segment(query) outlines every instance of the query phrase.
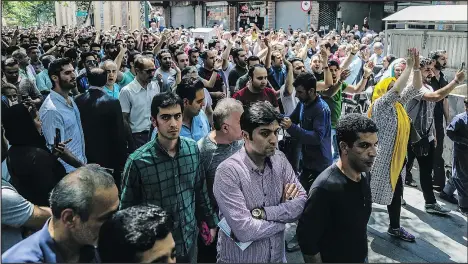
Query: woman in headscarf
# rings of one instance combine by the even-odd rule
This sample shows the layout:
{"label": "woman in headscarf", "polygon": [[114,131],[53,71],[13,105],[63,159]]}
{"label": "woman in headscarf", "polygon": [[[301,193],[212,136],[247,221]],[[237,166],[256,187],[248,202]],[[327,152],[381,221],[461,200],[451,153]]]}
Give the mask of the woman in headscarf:
{"label": "woman in headscarf", "polygon": [[[374,90],[371,106],[368,113],[369,117],[376,123],[379,130],[378,134],[379,146],[376,159],[371,170],[371,187],[373,202],[387,206],[390,220],[390,225],[387,232],[389,235],[397,237],[403,240],[413,242],[416,238],[400,226],[401,201],[403,192],[403,182],[405,175],[405,161],[410,131],[410,120],[403,106],[414,97],[422,86],[422,81],[421,74],[419,70],[419,56],[418,51],[414,49],[410,49],[406,62],[407,66],[401,74],[395,77],[391,77],[384,79],[377,84]],[[411,72],[415,73],[411,84],[407,85]]]}
{"label": "woman in headscarf", "polygon": [[383,66],[381,70],[376,74],[373,80],[374,83],[376,84],[382,79],[383,75],[389,68],[389,67],[396,58],[392,55],[386,55],[388,56],[384,56],[383,61]]}
{"label": "woman in headscarf", "polygon": [[8,169],[11,177],[10,182],[25,199],[39,206],[49,206],[48,198],[50,192],[59,181],[66,175],[66,171],[57,158],[63,156],[66,151],[63,145],[69,142],[60,143],[54,154],[47,148],[45,139],[42,133],[41,123],[39,117],[37,109],[32,105],[18,104],[9,108],[8,112],[4,118],[3,123],[5,130],[5,135],[11,147],[8,151],[7,162]]}

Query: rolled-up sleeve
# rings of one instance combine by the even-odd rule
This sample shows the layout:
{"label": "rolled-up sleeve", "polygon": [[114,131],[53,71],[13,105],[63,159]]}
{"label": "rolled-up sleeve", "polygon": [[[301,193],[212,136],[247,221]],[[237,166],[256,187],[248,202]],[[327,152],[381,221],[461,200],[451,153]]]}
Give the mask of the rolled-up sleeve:
{"label": "rolled-up sleeve", "polygon": [[236,172],[232,168],[228,168],[228,164],[223,165],[221,164],[216,171],[214,185],[214,195],[218,204],[220,212],[225,218],[236,238],[241,242],[256,241],[270,237],[285,230],[285,224],[281,223],[256,219],[252,217],[250,212],[247,208],[245,199],[240,186],[240,182],[236,178]]}

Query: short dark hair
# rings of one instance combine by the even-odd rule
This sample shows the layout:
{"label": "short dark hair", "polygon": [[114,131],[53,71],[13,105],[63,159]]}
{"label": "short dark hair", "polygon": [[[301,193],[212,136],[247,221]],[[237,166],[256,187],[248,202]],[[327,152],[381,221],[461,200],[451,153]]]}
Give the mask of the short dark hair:
{"label": "short dark hair", "polygon": [[18,46],[10,46],[6,48],[6,51],[7,55],[12,55],[14,51],[18,50],[21,48]]}
{"label": "short dark hair", "polygon": [[301,58],[297,57],[292,57],[287,60],[292,64],[295,62],[299,61],[300,62],[304,63],[304,62]]}
{"label": "short dark hair", "polygon": [[250,67],[249,66],[248,76],[251,78],[253,78],[255,69],[257,68],[261,68],[265,69],[265,66],[261,64],[256,64],[254,65]]}
{"label": "short dark hair", "polygon": [[193,80],[193,79],[188,77],[184,77],[181,82],[177,85],[176,92],[179,97],[183,100],[184,99],[188,99],[190,103],[191,104],[196,97],[196,93],[200,90],[202,90],[204,87],[203,83],[197,79]]}
{"label": "short dark hair", "polygon": [[434,50],[436,51],[431,51],[428,56],[431,59],[436,60],[444,54],[448,53],[445,51],[447,50]]}
{"label": "short dark hair", "polygon": [[216,39],[213,39],[209,41],[208,44],[208,49],[215,48],[216,44],[220,43],[220,41]]}
{"label": "short dark hair", "polygon": [[129,68],[131,65],[131,63],[134,63],[136,58],[140,55],[141,55],[141,53],[137,51],[131,51],[129,52],[128,53],[128,57],[127,61]]}
{"label": "short dark hair", "polygon": [[51,55],[47,55],[42,57],[41,62],[44,68],[46,69],[48,68],[50,63],[54,60],[55,60],[55,57]]}
{"label": "short dark hair", "polygon": [[162,59],[162,54],[167,53],[172,57],[172,55],[170,54],[172,54],[170,50],[167,49],[163,49],[159,51],[157,55],[158,62],[159,61],[163,60]]}
{"label": "short dark hair", "polygon": [[204,44],[204,38],[200,37],[195,37],[194,42],[198,42],[197,41]]}
{"label": "short dark hair", "polygon": [[107,220],[102,226],[99,234],[98,249],[102,262],[107,263],[137,263],[142,260],[137,258],[138,254],[151,249],[158,240],[162,240],[168,236],[172,230],[173,224],[171,217],[159,206],[149,204],[147,205],[139,205],[127,208],[119,211],[114,214],[111,219]]}
{"label": "short dark hair", "polygon": [[331,66],[336,66],[338,70],[339,68],[340,70],[340,65],[338,61],[334,59],[330,59],[328,62],[328,65]]}
{"label": "short dark hair", "polygon": [[276,121],[280,122],[282,116],[275,109],[271,103],[267,101],[263,102],[258,101],[244,107],[244,111],[240,118],[241,129],[249,134],[249,138],[252,139],[253,131],[260,126],[264,125],[268,125],[272,123],[276,120]]}
{"label": "short dark hair", "polygon": [[91,49],[94,47],[99,47],[97,48],[101,49],[101,45],[97,43],[91,43],[90,48]]}
{"label": "short dark hair", "polygon": [[[352,147],[355,141],[359,138],[358,133],[377,133],[378,131],[377,125],[370,119],[360,114],[352,113],[353,114],[348,114],[341,117],[337,124],[336,129],[337,143],[344,142],[349,146]],[[338,149],[341,155],[341,148]]]}
{"label": "short dark hair", "polygon": [[[72,60],[77,60],[78,56],[78,51],[74,48],[70,48],[72,49],[68,49],[63,55],[63,57],[66,57],[71,59]],[[92,56],[95,57],[96,58],[95,54],[93,53],[92,53],[93,55]],[[85,57],[84,57],[85,59],[88,56],[90,56],[92,55],[88,55]],[[83,62],[84,61],[82,56],[81,58],[82,58]],[[83,55],[83,54],[84,53],[80,54]],[[86,51],[85,53],[87,53]]]}
{"label": "short dark hair", "polygon": [[231,50],[231,54],[234,60],[235,59],[237,58],[238,60],[239,54],[239,53],[244,51],[244,49],[242,48],[235,48]]}
{"label": "short dark hair", "polygon": [[152,101],[151,108],[151,116],[156,119],[157,115],[159,112],[159,108],[167,108],[173,106],[179,105],[181,108],[182,113],[183,111],[183,102],[181,98],[175,93],[169,91],[167,92],[160,93],[154,96]]}
{"label": "short dark hair", "polygon": [[53,61],[49,64],[48,73],[48,75],[51,80],[53,88],[55,87],[55,83],[56,82],[52,81],[52,76],[58,76],[60,79],[60,73],[62,70],[63,66],[70,64],[71,64],[71,60],[70,59],[65,57],[66,58],[60,58]]}
{"label": "short dark hair", "polygon": [[[91,56],[95,58],[96,59],[97,59],[97,55],[93,52],[84,52],[80,54],[80,59],[82,63],[85,63],[87,57]],[[76,53],[76,50],[75,51]]]}
{"label": "short dark hair", "polygon": [[31,51],[32,51],[36,49],[39,50],[38,46],[30,46],[27,50],[28,55]]}
{"label": "short dark hair", "polygon": [[5,68],[6,66],[11,67],[17,65],[19,65],[19,63],[16,59],[12,58],[7,58],[7,59],[2,61],[1,67],[2,71],[5,71]]}
{"label": "short dark hair", "polygon": [[314,75],[315,74],[313,74],[309,72],[301,72],[296,78],[293,83],[293,86],[296,87],[302,86],[306,91],[308,91],[312,89],[316,90],[316,85],[317,81]]}
{"label": "short dark hair", "polygon": [[252,55],[251,57],[250,55],[247,59],[247,63],[250,63],[252,61],[259,61],[260,63],[260,58],[258,56]]}
{"label": "short dark hair", "polygon": [[104,70],[100,68],[93,68],[87,73],[87,77],[90,85],[98,87],[102,87],[106,85],[107,81],[107,71]]}
{"label": "short dark hair", "polygon": [[188,55],[191,56],[192,54],[193,53],[200,53],[200,50],[197,48],[191,48],[190,50],[189,48]]}

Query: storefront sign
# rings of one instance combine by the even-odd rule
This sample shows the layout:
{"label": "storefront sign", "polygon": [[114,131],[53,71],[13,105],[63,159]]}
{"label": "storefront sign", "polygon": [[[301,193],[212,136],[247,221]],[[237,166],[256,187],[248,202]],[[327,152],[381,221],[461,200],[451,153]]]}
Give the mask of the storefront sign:
{"label": "storefront sign", "polygon": [[224,5],[220,6],[207,6],[206,9],[206,25],[210,27],[212,27],[215,23],[218,25],[224,24],[223,28],[229,28],[229,20],[228,7],[227,5]]}
{"label": "storefront sign", "polygon": [[239,5],[239,14],[238,18],[239,22],[239,27],[247,28],[250,27],[250,23],[254,23],[261,29],[263,28],[265,20],[265,16],[267,15],[267,10],[265,2],[240,2]]}

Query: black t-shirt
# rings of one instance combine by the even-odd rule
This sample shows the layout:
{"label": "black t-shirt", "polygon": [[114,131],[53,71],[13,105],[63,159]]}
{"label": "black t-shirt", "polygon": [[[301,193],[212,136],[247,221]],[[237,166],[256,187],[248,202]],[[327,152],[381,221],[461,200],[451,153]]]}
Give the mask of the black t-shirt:
{"label": "black t-shirt", "polygon": [[237,66],[233,68],[229,74],[228,78],[228,82],[230,87],[235,86],[237,81],[240,77],[245,75],[249,71],[244,67],[240,67],[236,65]]}
{"label": "black t-shirt", "polygon": [[[207,89],[210,93],[213,92],[224,92],[223,87],[224,84],[223,79],[220,74],[219,71],[216,78],[216,81],[214,87],[210,88],[207,88]],[[205,67],[200,67],[198,71],[199,76],[207,80],[210,80],[212,75],[213,71],[209,71],[204,68]],[[213,107],[214,108],[219,100],[220,99],[212,98],[213,102],[212,108]]]}
{"label": "black t-shirt", "polygon": [[[443,114],[443,106],[444,100],[440,100],[442,101],[437,102],[434,109],[434,120],[435,126],[437,126],[436,129],[439,127],[445,130],[443,122],[444,117]],[[440,74],[439,80],[436,79],[436,77],[432,77],[431,82],[431,87],[432,87],[434,91],[436,91],[444,87],[449,83],[446,78],[442,71]]]}
{"label": "black t-shirt", "polygon": [[312,256],[320,253],[323,262],[332,263],[363,263],[368,254],[367,233],[367,224],[371,214],[372,206],[371,193],[369,183],[370,179],[366,176],[362,174],[360,182],[354,182],[344,175],[334,163],[320,174],[312,185],[308,200],[305,205],[305,209],[299,221],[296,233],[303,254]]}

